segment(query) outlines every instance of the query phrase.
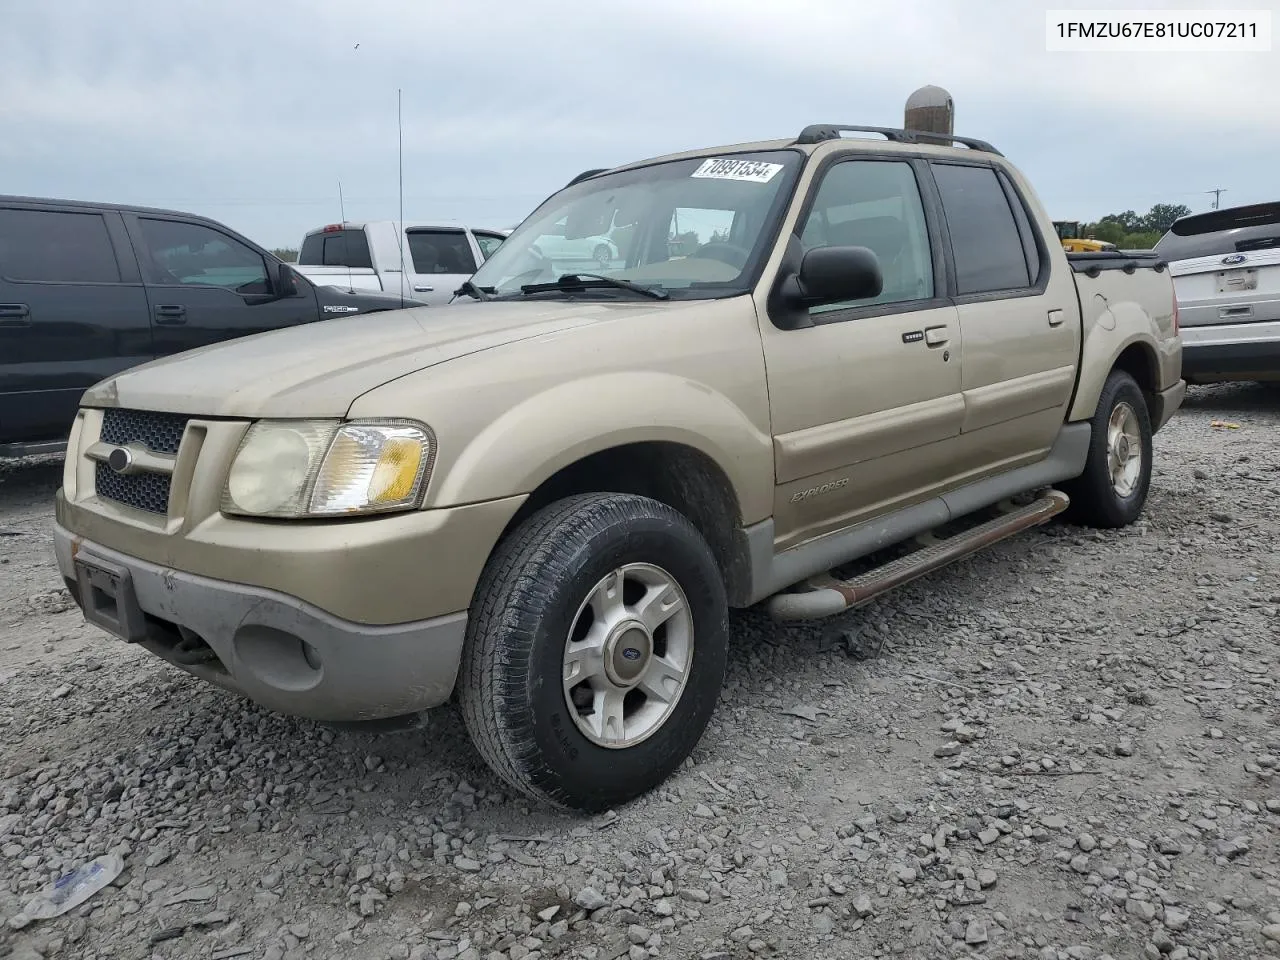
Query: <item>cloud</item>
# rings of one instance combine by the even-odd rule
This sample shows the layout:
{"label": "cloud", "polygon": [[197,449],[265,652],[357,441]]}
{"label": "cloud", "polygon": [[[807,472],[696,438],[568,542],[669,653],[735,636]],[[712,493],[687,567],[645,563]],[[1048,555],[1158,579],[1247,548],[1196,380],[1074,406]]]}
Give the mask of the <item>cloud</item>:
{"label": "cloud", "polygon": [[1280,151],[1280,65],[1273,54],[1050,54],[1045,51],[1045,7],[1020,0],[862,0],[793,0],[787,5],[749,0],[624,0],[610,4],[565,0],[553,6],[504,0],[433,0],[429,3],[333,0],[191,0],[176,8],[63,0],[6,10],[0,85],[0,157],[11,192],[176,206],[220,218],[269,245],[296,243],[305,229],[337,218],[339,179],[350,218],[394,217],[398,201],[396,89],[403,89],[405,210],[410,216],[509,225],[580,170],[692,147],[790,135],[817,120],[900,125],[905,97],[923,82],[944,85],[957,99],[957,131],[991,140],[1022,166],[1055,216],[1082,219],[1165,200],[1204,207],[1206,189],[1224,185],[1230,203],[1273,198],[1272,158]]}

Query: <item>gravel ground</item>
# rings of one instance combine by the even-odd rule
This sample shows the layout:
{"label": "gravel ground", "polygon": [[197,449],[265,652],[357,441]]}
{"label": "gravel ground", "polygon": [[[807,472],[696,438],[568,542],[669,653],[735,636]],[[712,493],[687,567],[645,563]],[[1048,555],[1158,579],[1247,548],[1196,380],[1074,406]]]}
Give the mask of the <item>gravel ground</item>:
{"label": "gravel ground", "polygon": [[[997,547],[837,621],[782,629],[755,614],[734,616],[735,645],[722,704],[695,757],[660,791],[603,817],[585,819],[540,809],[507,794],[469,749],[456,713],[437,711],[420,730],[374,737],[277,717],[192,680],[157,660],[83,626],[50,561],[49,503],[61,467],[50,461],[0,471],[0,954],[13,957],[496,960],[733,957],[1254,957],[1280,954],[1280,653],[1280,521],[1273,507],[1280,484],[1280,389],[1243,385],[1193,391],[1184,412],[1157,438],[1157,473],[1145,519],[1126,531],[1101,533],[1055,524]],[[126,867],[112,886],[57,920],[31,921],[21,912],[34,892],[70,868],[113,850]]]}

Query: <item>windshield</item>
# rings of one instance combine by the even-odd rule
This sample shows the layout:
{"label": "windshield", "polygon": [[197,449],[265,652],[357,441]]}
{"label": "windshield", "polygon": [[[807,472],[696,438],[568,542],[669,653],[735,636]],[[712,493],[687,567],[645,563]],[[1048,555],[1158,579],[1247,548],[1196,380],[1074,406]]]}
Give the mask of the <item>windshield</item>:
{"label": "windshield", "polygon": [[[668,293],[673,298],[711,298],[747,292],[803,158],[795,151],[773,151],[665,162],[585,180],[552,196],[509,236],[473,276],[472,283],[499,296],[523,296],[522,287],[554,281],[565,275],[592,274],[613,277]],[[620,296],[619,286],[602,285],[537,292],[577,296]]]}

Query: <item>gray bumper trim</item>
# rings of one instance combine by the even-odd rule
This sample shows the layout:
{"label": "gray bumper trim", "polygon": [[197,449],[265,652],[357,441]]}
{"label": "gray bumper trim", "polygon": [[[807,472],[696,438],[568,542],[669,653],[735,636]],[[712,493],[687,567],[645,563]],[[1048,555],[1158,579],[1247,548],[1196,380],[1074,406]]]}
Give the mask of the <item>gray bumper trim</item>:
{"label": "gray bumper trim", "polygon": [[[278,712],[327,721],[360,721],[400,716],[436,706],[448,700],[457,677],[467,618],[466,611],[428,620],[385,626],[344,621],[293,597],[254,587],[192,575],[142,561],[79,538],[55,524],[55,553],[63,577],[76,581],[73,552],[82,560],[97,559],[128,568],[142,612],[173,627],[153,623],[151,634],[140,645],[191,674],[249,698]],[[184,664],[174,650],[178,637],[176,626],[199,635],[217,655],[217,662]]]}

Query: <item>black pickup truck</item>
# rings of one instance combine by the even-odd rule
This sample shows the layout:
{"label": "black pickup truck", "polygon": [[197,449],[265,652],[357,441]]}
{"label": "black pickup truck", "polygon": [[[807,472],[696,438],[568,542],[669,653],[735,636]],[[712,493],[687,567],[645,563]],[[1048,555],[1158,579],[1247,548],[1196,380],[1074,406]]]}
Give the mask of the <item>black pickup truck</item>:
{"label": "black pickup truck", "polygon": [[128,367],[219,341],[332,317],[422,305],[396,297],[344,291],[311,283],[281,260],[220,223],[192,214],[118,205],[0,196],[0,458],[61,451],[84,389]]}

